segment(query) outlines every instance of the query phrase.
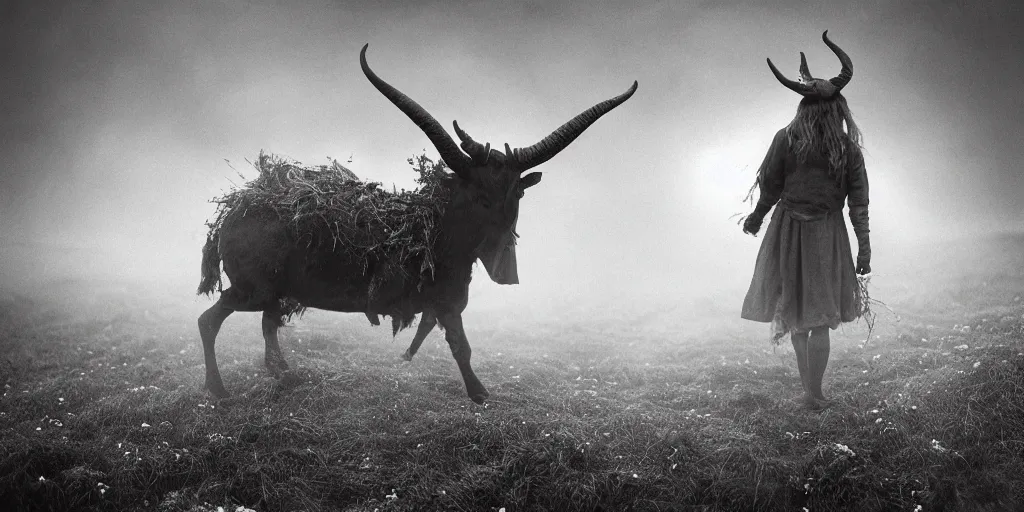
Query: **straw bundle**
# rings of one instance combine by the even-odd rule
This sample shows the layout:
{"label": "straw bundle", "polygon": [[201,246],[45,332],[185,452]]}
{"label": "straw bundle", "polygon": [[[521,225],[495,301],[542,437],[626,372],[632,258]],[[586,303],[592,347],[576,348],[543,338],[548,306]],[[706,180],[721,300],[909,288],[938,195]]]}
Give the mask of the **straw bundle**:
{"label": "straw bundle", "polygon": [[435,267],[434,247],[449,191],[443,184],[447,175],[443,161],[434,162],[424,155],[408,161],[419,174],[417,190],[386,191],[379,183],[361,181],[349,170],[334,161],[329,165],[307,167],[262,151],[253,165],[260,172],[256,178],[211,201],[219,204],[214,219],[208,223],[210,239],[218,236],[226,218],[234,211],[251,212],[255,209],[274,212],[281,219],[286,221],[296,245],[345,254],[362,261],[364,273],[376,262],[390,262],[383,266],[391,272],[398,271],[422,284],[423,278],[432,277]]}

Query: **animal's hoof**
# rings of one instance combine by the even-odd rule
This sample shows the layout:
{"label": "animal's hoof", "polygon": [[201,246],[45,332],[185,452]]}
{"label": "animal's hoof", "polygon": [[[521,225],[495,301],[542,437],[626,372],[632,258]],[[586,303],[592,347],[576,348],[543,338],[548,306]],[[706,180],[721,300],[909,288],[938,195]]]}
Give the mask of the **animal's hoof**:
{"label": "animal's hoof", "polygon": [[411,361],[413,357],[413,353],[412,355],[407,349],[401,356],[404,361]]}
{"label": "animal's hoof", "polygon": [[478,404],[483,404],[485,400],[489,397],[489,393],[481,386],[478,390],[469,392],[469,395],[472,401]]}

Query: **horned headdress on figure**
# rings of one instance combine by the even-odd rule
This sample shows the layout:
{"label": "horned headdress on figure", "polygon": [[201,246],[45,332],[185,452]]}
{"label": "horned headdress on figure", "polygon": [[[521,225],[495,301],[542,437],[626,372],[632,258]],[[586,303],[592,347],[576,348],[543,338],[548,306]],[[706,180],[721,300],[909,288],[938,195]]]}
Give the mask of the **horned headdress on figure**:
{"label": "horned headdress on figure", "polygon": [[828,80],[811,77],[804,52],[800,52],[801,62],[799,70],[801,81],[795,81],[787,78],[779,71],[768,57],[767,64],[780,83],[807,98],[829,99],[836,95],[850,82],[853,72],[852,62],[849,56],[827,37],[827,30],[822,33],[823,41],[837,56],[842,64],[842,68],[839,75]]}

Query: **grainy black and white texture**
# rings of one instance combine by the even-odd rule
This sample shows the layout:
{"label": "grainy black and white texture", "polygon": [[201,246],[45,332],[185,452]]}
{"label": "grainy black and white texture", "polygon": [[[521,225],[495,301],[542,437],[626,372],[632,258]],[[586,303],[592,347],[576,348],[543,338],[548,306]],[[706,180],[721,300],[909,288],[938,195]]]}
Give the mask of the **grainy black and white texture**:
{"label": "grainy black and white texture", "polygon": [[[624,6],[619,2],[174,2],[11,0],[0,6],[0,381],[0,502],[28,509],[146,509],[466,510],[731,509],[910,510],[944,501],[965,510],[1012,510],[1024,504],[1021,398],[1024,192],[1022,7],[1019,2],[663,2]],[[478,265],[464,327],[473,339],[474,367],[494,397],[485,407],[468,402],[441,332],[430,333],[413,362],[400,359],[412,335],[368,326],[363,316],[312,311],[281,330],[280,344],[293,370],[276,380],[265,370],[258,314],[240,313],[227,320],[217,345],[222,375],[235,397],[216,403],[202,390],[203,358],[194,318],[212,303],[194,294],[213,198],[255,176],[246,160],[264,149],[314,166],[336,159],[365,180],[414,189],[408,157],[436,153],[424,134],[375,90],[359,70],[359,49],[369,42],[375,68],[426,109],[454,136],[452,121],[495,149],[532,145],[579,111],[640,81],[638,93],[543,166],[544,181],[523,198],[517,228],[518,286],[495,286]],[[745,236],[730,217],[747,209],[741,201],[775,132],[793,118],[798,98],[767,69],[766,56],[792,79],[804,51],[814,76],[835,76],[840,64],[819,37],[823,30],[855,59],[855,78],[842,90],[864,135],[866,169],[871,177],[872,295],[901,314],[902,322],[881,309],[870,341],[862,323],[835,332],[826,382],[836,405],[820,415],[798,410],[787,402],[800,386],[788,347],[766,347],[764,326],[738,319],[760,240]]]}

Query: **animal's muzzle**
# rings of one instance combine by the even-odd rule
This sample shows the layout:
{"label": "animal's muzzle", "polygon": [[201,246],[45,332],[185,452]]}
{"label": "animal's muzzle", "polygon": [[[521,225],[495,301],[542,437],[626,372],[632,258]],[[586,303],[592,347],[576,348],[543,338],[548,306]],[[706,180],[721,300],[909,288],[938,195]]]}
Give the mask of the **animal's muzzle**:
{"label": "animal's muzzle", "polygon": [[500,236],[493,245],[489,244],[481,247],[479,257],[492,281],[498,284],[519,284],[515,244],[516,236],[515,231],[516,224],[514,221],[512,227]]}

